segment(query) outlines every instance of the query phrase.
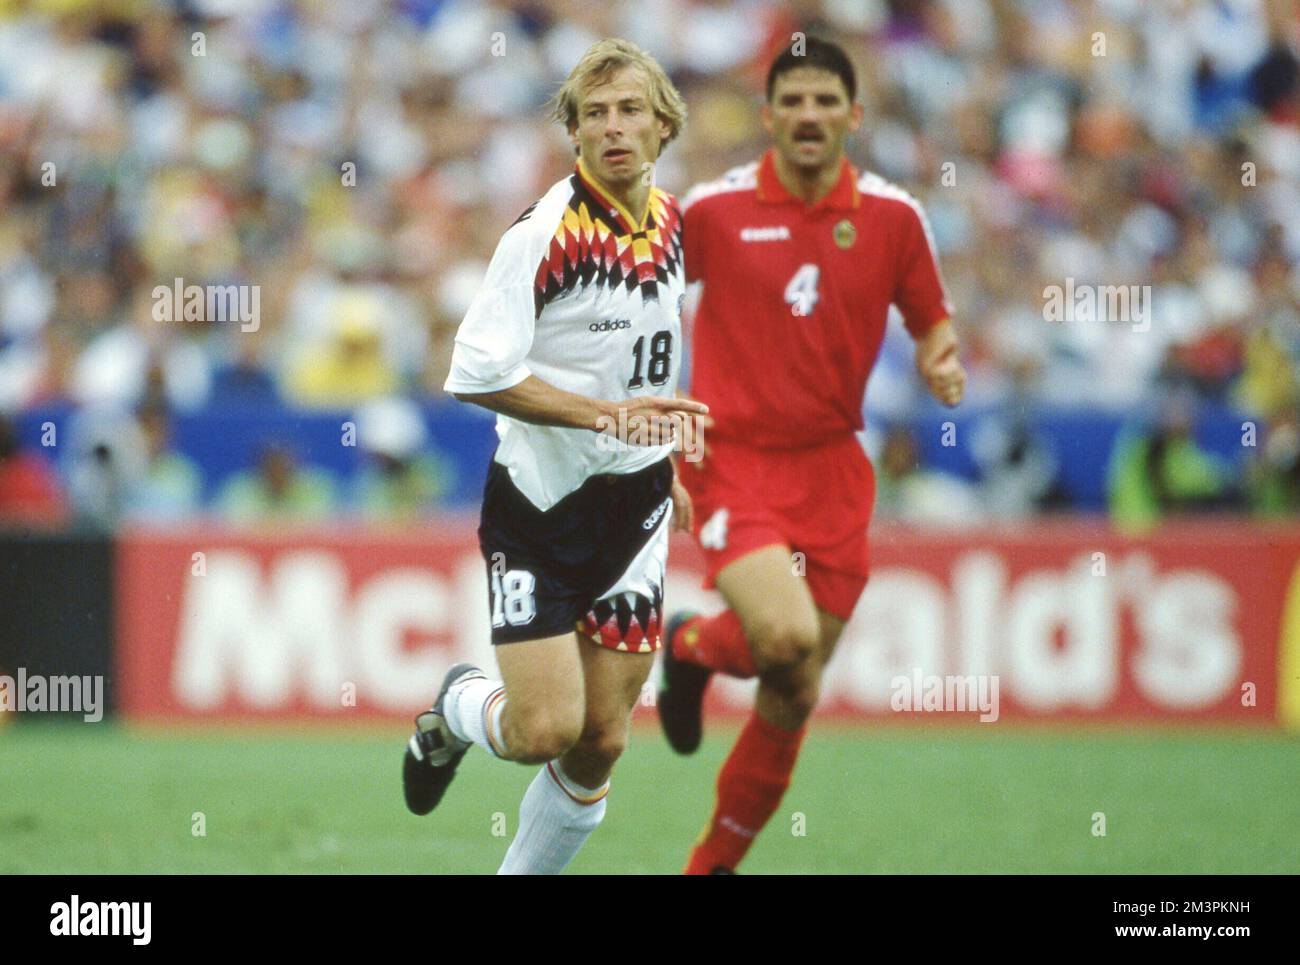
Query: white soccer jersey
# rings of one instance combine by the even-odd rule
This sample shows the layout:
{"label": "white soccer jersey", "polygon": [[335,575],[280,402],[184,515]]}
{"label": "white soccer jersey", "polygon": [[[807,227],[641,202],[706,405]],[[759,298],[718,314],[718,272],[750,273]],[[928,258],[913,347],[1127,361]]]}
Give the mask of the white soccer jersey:
{"label": "white soccer jersey", "polygon": [[[619,400],[648,395],[674,396],[682,352],[680,311],[684,297],[680,211],[673,196],[653,187],[644,224],[635,226],[629,213],[598,188],[580,161],[574,174],[556,184],[506,231],[493,254],[486,276],[458,330],[446,392],[481,393],[508,389],[532,375],[558,388],[594,398]],[[544,512],[594,474],[634,472],[667,456],[671,446],[628,446],[586,430],[540,426],[498,414],[496,428],[500,442],[494,459],[506,467],[516,487]]]}

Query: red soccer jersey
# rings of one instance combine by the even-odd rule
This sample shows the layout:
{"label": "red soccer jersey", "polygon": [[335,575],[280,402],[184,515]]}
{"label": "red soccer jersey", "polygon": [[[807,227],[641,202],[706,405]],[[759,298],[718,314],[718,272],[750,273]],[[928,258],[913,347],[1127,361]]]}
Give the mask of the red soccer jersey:
{"label": "red soccer jersey", "polygon": [[694,326],[691,395],[710,405],[715,437],[764,448],[792,448],[814,445],[861,429],[864,388],[883,341],[889,305],[896,304],[914,338],[951,313],[940,277],[933,240],[918,201],[875,174],[858,172],[845,158],[837,186],[812,207],[789,194],[779,182],[771,150],[763,158],[694,189],[684,201],[684,257],[688,281],[705,282]]}

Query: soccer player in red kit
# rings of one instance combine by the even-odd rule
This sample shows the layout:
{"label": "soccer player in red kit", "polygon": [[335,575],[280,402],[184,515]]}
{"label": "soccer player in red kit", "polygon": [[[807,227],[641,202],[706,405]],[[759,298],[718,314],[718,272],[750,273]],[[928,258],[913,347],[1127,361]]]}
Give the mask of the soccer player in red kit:
{"label": "soccer player in red kit", "polygon": [[916,345],[917,368],[933,396],[950,407],[961,401],[965,378],[930,232],[920,206],[911,196],[876,175],[856,170],[844,155],[845,138],[863,122],[853,67],[841,47],[809,37],[803,46],[782,51],[769,70],[762,120],[773,144],[761,159],[691,191],[683,204],[686,277],[704,282],[693,335],[692,396],[708,405],[712,421],[703,460],[684,465],[679,474],[693,502],[693,528],[709,567],[706,586],[716,586],[730,608],[711,618],[679,613],[669,623],[658,709],[668,742],[680,753],[692,753],[701,741],[701,700],[712,672],[759,678],[755,709],[719,774],[715,814],[688,859],[686,873],[732,873],[779,803],[790,781],[808,718],[818,699],[821,673],[868,580],[867,530],[874,499],[874,473],[857,437],[866,382],[882,344],[890,304],[897,306]]}

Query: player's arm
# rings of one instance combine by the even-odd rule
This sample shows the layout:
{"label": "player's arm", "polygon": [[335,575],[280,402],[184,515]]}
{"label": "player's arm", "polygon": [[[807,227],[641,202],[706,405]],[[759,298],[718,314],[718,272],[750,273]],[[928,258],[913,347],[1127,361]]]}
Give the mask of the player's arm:
{"label": "player's arm", "polygon": [[930,326],[916,341],[916,363],[918,371],[933,396],[944,405],[956,406],[964,396],[965,374],[959,355],[959,342],[951,319],[945,318]]}
{"label": "player's arm", "polygon": [[611,414],[610,403],[559,389],[530,374],[518,384],[502,390],[478,393],[456,392],[452,395],[460,401],[479,405],[492,411],[526,422],[547,426],[590,429],[595,431],[599,420]]}
{"label": "player's arm", "polygon": [[[671,496],[673,500],[673,529],[689,533],[693,530],[694,513],[693,500],[681,480],[683,460],[699,469],[709,452],[704,432],[714,424],[712,418],[702,413],[686,424],[681,446],[671,455],[674,474]],[[703,282],[706,247],[702,242],[706,230],[701,209],[694,204],[700,196],[699,189],[693,189],[682,203],[684,273],[688,288],[700,289]],[[679,399],[693,401],[685,389],[677,388],[676,395]],[[690,345],[691,339],[684,325],[683,341],[686,346]]]}
{"label": "player's arm", "polygon": [[[685,422],[680,440],[671,457],[674,474],[672,493],[674,507],[673,529],[688,533],[692,531],[694,518],[693,501],[681,480],[682,461],[690,463],[697,469],[701,468],[702,460],[708,457],[709,451],[705,438],[705,431],[713,425],[713,419],[708,415],[706,407]],[[696,406],[704,405],[689,397],[680,387],[676,393],[677,400]]]}
{"label": "player's arm", "polygon": [[680,471],[676,452],[671,461],[674,474],[671,491],[671,496],[673,500],[673,530],[689,533],[692,532],[694,515],[693,502],[680,477]]}
{"label": "player's arm", "polygon": [[693,415],[707,413],[707,406],[692,400],[648,396],[616,401],[597,399],[562,390],[529,373],[520,383],[505,389],[481,393],[453,392],[454,397],[461,401],[476,404],[518,420],[539,425],[617,433],[620,421],[626,426],[649,415],[661,415],[686,421]]}
{"label": "player's arm", "polygon": [[902,260],[894,300],[904,317],[906,327],[915,340],[915,357],[917,369],[931,394],[944,405],[955,406],[962,400],[965,387],[965,372],[959,356],[959,343],[940,276],[936,251],[922,211],[918,206],[905,208],[901,246]]}

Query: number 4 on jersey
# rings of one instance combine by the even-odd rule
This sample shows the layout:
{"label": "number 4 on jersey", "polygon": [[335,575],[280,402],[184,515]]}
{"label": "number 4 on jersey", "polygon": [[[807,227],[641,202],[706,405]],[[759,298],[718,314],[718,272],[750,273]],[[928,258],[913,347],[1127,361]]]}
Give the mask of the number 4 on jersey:
{"label": "number 4 on jersey", "polygon": [[819,268],[816,264],[806,263],[799,267],[785,288],[784,299],[791,306],[791,313],[797,317],[805,317],[811,315],[819,297],[817,289],[819,278]]}

